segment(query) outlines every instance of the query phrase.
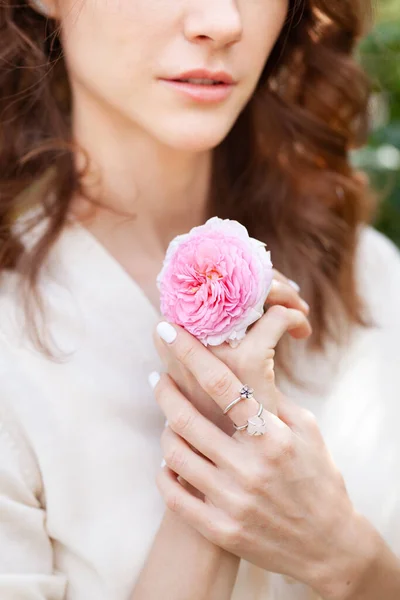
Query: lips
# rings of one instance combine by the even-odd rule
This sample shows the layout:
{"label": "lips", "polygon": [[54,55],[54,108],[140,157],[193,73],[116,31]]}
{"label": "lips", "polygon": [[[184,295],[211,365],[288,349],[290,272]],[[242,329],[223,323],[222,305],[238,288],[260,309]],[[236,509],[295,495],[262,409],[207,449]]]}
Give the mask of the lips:
{"label": "lips", "polygon": [[218,71],[214,72],[208,70],[202,69],[197,69],[191,71],[185,72],[171,78],[170,80],[194,84],[199,85],[231,85],[235,83],[232,76],[226,72],[222,71]]}
{"label": "lips", "polygon": [[176,77],[160,80],[162,83],[186,98],[199,103],[218,103],[222,102],[228,98],[232,92],[236,82],[233,79],[228,73],[221,71],[213,72],[202,69],[198,69],[180,74]]}
{"label": "lips", "polygon": [[188,83],[194,85],[209,85],[213,86],[220,85],[226,85],[224,82],[210,79],[190,78],[186,79],[178,79],[172,80],[183,83]]}
{"label": "lips", "polygon": [[228,98],[232,92],[234,87],[233,85],[223,84],[214,84],[210,85],[202,84],[193,84],[181,81],[167,80],[161,80],[161,83],[187,99],[200,103],[217,103],[222,102]]}

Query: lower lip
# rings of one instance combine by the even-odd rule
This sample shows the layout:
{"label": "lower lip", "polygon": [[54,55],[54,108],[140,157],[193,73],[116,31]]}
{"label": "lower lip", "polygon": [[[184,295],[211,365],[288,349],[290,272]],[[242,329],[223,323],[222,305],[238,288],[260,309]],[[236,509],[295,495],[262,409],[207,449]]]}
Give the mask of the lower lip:
{"label": "lower lip", "polygon": [[171,80],[162,80],[161,81],[170,87],[198,102],[207,103],[217,103],[226,100],[232,92],[234,85],[232,84],[205,85],[182,82]]}

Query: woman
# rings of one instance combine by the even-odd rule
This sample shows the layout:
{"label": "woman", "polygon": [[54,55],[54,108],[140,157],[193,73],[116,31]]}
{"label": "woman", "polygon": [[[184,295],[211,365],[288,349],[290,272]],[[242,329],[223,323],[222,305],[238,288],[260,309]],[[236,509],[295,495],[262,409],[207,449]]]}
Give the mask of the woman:
{"label": "woman", "polygon": [[[0,421],[0,595],[2,599],[90,599],[273,600],[399,598],[400,490],[396,475],[400,466],[397,426],[399,324],[396,295],[400,289],[400,260],[391,243],[367,227],[371,207],[365,185],[349,166],[348,150],[363,140],[369,87],[350,55],[364,27],[365,10],[351,0],[184,0],[165,2],[158,0],[45,0],[28,5],[21,0],[7,0],[0,6],[1,198]],[[268,302],[271,306],[238,348],[205,348],[183,330],[162,322],[156,280],[169,241],[212,215],[240,220],[253,236],[267,242],[278,270]],[[263,401],[267,435],[251,436],[248,421],[258,408]],[[245,384],[255,391],[223,414]],[[297,340],[285,345],[279,340],[287,329]],[[286,276],[299,282],[308,308]],[[279,392],[272,366],[275,349]]]}

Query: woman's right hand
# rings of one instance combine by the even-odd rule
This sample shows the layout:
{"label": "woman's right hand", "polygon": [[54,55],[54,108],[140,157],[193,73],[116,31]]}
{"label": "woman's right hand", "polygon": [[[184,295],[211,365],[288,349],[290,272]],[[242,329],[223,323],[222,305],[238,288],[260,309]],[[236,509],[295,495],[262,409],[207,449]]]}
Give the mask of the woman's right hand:
{"label": "woman's right hand", "polygon": [[[214,423],[227,434],[232,435],[234,431],[229,419],[226,419],[222,412],[215,403],[203,390],[190,372],[179,362],[174,360],[171,354],[166,351],[165,346],[161,341],[158,335],[154,332],[154,344],[165,366],[165,370],[174,380],[182,392],[205,417]],[[291,281],[282,274],[278,270],[274,269],[274,276],[270,292],[267,298],[266,306],[280,305],[289,308],[301,311],[307,316],[309,312],[309,307],[301,297],[299,287],[296,283]],[[299,339],[308,337],[311,331],[311,326],[308,330],[302,327],[289,331],[289,334],[293,337]],[[227,365],[232,369],[233,365]],[[208,348],[213,351],[212,347]]]}

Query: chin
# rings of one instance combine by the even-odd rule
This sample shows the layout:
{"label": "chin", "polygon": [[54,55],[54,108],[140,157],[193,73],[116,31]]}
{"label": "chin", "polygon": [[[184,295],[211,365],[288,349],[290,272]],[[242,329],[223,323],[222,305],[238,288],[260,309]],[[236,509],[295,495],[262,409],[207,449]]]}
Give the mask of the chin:
{"label": "chin", "polygon": [[168,146],[176,150],[197,153],[205,152],[213,149],[219,145],[222,142],[226,135],[220,136],[215,136],[215,133],[211,133],[207,136],[203,131],[202,134],[196,137],[192,136],[183,136],[179,137],[175,136],[165,141]]}
{"label": "chin", "polygon": [[180,151],[197,152],[202,152],[210,150],[217,146],[225,139],[234,123],[228,125],[222,122],[217,123],[215,121],[211,124],[193,124],[185,126],[182,122],[176,127],[159,130],[157,137],[161,142],[170,147]]}

